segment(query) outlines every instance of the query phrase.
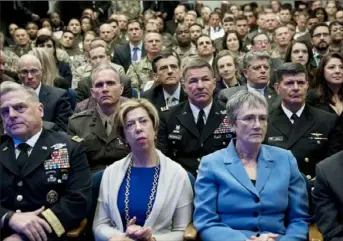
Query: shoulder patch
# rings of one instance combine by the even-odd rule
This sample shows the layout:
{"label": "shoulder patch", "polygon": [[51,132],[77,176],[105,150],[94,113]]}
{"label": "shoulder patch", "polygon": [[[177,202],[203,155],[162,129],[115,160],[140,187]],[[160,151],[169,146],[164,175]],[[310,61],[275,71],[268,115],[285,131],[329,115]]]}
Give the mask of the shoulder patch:
{"label": "shoulder patch", "polygon": [[80,136],[73,136],[71,139],[76,142],[80,143],[80,142],[84,141],[84,139],[79,137]]}

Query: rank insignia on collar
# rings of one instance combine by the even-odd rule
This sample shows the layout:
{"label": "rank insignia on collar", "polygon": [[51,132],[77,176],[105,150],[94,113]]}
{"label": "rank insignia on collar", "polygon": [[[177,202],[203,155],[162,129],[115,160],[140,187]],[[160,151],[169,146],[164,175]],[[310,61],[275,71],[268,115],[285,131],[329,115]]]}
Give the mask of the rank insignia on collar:
{"label": "rank insignia on collar", "polygon": [[78,142],[78,143],[83,141],[85,139],[83,139],[78,136],[73,136],[71,139],[76,142]]}
{"label": "rank insignia on collar", "polygon": [[58,193],[54,190],[50,190],[47,195],[46,197],[46,201],[51,204],[53,204],[57,202],[58,198]]}
{"label": "rank insignia on collar", "polygon": [[47,147],[46,146],[42,146],[43,151],[44,150],[47,150]]}

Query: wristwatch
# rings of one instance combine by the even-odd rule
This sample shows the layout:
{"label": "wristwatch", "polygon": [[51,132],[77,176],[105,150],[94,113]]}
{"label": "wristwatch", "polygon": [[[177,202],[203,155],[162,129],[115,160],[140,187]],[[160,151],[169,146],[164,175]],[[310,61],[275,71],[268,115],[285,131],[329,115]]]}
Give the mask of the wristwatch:
{"label": "wristwatch", "polygon": [[5,228],[9,228],[9,222],[11,218],[15,212],[11,211],[7,212],[7,213],[3,222],[3,227]]}

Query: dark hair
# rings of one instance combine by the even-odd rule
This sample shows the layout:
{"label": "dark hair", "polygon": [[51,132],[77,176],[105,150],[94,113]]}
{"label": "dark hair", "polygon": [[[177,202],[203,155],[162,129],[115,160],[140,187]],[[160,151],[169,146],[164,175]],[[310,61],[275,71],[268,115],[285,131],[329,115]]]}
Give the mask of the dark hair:
{"label": "dark hair", "polygon": [[64,30],[62,36],[66,33],[71,33],[75,38],[75,34],[69,30]]}
{"label": "dark hair", "polygon": [[54,57],[56,62],[59,62],[57,58],[56,49],[56,43],[52,37],[47,35],[42,35],[38,36],[35,43],[35,47],[39,47],[40,44],[43,44],[51,40],[54,49],[53,54]]}
{"label": "dark hair", "polygon": [[316,17],[318,11],[322,11],[324,16],[324,22],[328,21],[328,16],[324,8],[317,8],[313,10],[313,13]]}
{"label": "dark hair", "polygon": [[248,21],[247,17],[243,15],[239,15],[241,16],[237,16],[235,20],[235,24],[237,21],[244,20]]}
{"label": "dark hair", "polygon": [[[92,31],[96,30],[96,25],[95,21],[88,16],[86,15],[84,15],[80,18],[79,22],[80,20],[80,25],[82,26],[82,20],[84,19],[88,19],[90,21],[91,29],[87,31]],[[81,29],[82,32],[82,27]]]}
{"label": "dark hair", "polygon": [[232,30],[228,30],[230,31],[227,31],[227,34],[226,32],[223,38],[223,43],[222,41],[223,48],[224,50],[228,50],[227,43],[227,38],[229,34],[235,34],[239,42],[239,47],[238,51],[241,51],[243,47],[243,44],[238,35],[237,31]]}
{"label": "dark hair", "polygon": [[[325,67],[330,60],[334,58],[335,58],[339,59],[343,64],[343,58],[340,54],[336,53],[328,53],[322,57],[319,65],[316,77],[317,82],[318,86],[318,91],[320,103],[329,103],[333,105],[334,105],[333,99],[332,101],[333,94],[332,90],[329,88],[327,80],[325,78],[325,74],[324,76],[325,71]],[[343,98],[343,89],[341,84],[341,88],[340,88],[338,93],[339,95],[339,99],[342,100]]]}
{"label": "dark hair", "polygon": [[280,10],[289,10],[290,13],[292,9],[292,5],[288,3],[284,3],[286,4],[282,4]]}
{"label": "dark hair", "polygon": [[266,36],[270,43],[270,38],[269,37],[266,33],[262,32],[258,33],[256,33],[251,39],[251,44],[254,45],[254,42],[255,38],[261,35],[262,35]]}
{"label": "dark hair", "polygon": [[338,26],[336,25],[341,26],[343,26],[343,22],[337,21],[332,21],[329,25],[329,30],[331,34],[331,28],[334,26]]}
{"label": "dark hair", "polygon": [[189,29],[194,26],[199,26],[202,30],[203,28],[200,24],[196,23],[194,23],[192,24],[187,28]]}
{"label": "dark hair", "polygon": [[295,75],[303,73],[305,73],[306,79],[307,82],[308,80],[308,76],[306,68],[302,65],[297,63],[293,63],[287,62],[278,67],[276,71],[275,72],[276,82],[279,83],[282,81],[284,76],[287,75]]}
{"label": "dark hair", "polygon": [[292,20],[291,20],[287,22],[286,25],[289,24],[290,24],[296,27],[297,25],[297,23]]}
{"label": "dark hair", "polygon": [[234,19],[231,17],[226,17],[223,19],[223,23],[226,22],[234,22]]}
{"label": "dark hair", "polygon": [[116,19],[110,18],[112,19],[109,19],[105,22],[109,24],[113,22],[114,22],[118,25],[119,25],[118,21]]}
{"label": "dark hair", "polygon": [[129,20],[127,26],[134,23],[138,23],[140,28],[140,29],[144,30],[144,26],[143,25],[140,21],[136,19],[131,19],[133,20]]}
{"label": "dark hair", "polygon": [[214,12],[211,12],[209,16],[210,18],[214,15],[218,15],[219,18],[222,19],[222,17],[220,13],[216,11],[212,11]]}
{"label": "dark hair", "polygon": [[25,26],[26,29],[28,26],[28,25],[32,24],[36,25],[37,29],[38,27],[37,23],[33,22],[27,22],[27,24]]}
{"label": "dark hair", "polygon": [[326,23],[322,22],[321,23],[317,23],[312,26],[309,31],[310,35],[311,35],[311,39],[312,38],[315,31],[318,27],[327,27],[329,30],[330,31],[329,27]]}
{"label": "dark hair", "polygon": [[212,44],[213,47],[214,45],[214,44],[209,35],[205,34],[201,34],[197,39],[195,43],[197,49],[198,47],[198,42],[197,44],[198,40],[202,37],[206,37],[209,38]]}
{"label": "dark hair", "polygon": [[82,41],[84,41],[86,36],[89,34],[90,35],[94,35],[92,36],[97,37],[97,35],[94,31],[90,30],[86,32],[85,32],[83,36]]}
{"label": "dark hair", "polygon": [[40,26],[38,27],[42,28],[43,27],[43,23],[45,22],[49,22],[49,23],[52,29],[53,27],[53,25],[50,19],[46,18],[42,18],[41,20],[40,18],[39,24],[40,22]]}
{"label": "dark hair", "polygon": [[181,61],[178,55],[175,51],[171,50],[163,50],[153,59],[152,64],[152,68],[154,73],[157,73],[157,62],[162,59],[165,59],[171,56],[174,56],[177,60],[178,65],[180,68],[181,62]]}

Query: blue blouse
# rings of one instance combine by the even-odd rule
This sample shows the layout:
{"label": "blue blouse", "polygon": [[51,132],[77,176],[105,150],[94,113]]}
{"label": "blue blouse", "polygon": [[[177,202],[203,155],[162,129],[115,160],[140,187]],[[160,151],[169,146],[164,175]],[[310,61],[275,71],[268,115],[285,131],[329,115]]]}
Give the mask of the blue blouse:
{"label": "blue blouse", "polygon": [[[155,167],[151,167],[147,168],[143,167],[132,167],[131,170],[130,182],[129,197],[129,215],[131,220],[135,216],[137,217],[136,224],[143,227],[146,219],[146,214],[153,184],[155,171]],[[124,230],[126,230],[125,205],[125,201],[126,182],[127,174],[125,176],[119,190],[117,201],[118,208],[120,213],[123,224]],[[154,198],[152,205],[153,205],[155,200]],[[156,199],[156,192],[155,197]]]}

